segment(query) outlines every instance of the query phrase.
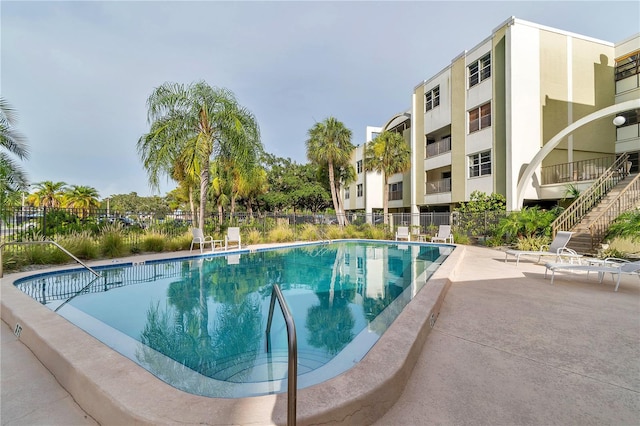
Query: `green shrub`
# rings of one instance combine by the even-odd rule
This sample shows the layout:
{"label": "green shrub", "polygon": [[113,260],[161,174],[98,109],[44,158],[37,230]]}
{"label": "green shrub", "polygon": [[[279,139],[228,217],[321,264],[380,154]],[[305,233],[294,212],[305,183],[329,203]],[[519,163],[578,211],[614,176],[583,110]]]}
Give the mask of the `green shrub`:
{"label": "green shrub", "polygon": [[602,259],[611,258],[625,259],[627,255],[625,253],[614,248],[608,247],[610,248],[605,249],[598,253],[598,257]]}
{"label": "green shrub", "polygon": [[385,229],[383,225],[375,226],[369,224],[365,224],[361,226],[362,233],[361,231],[362,238],[369,239],[383,240],[386,239],[386,233]]}
{"label": "green shrub", "polygon": [[68,235],[57,238],[56,242],[74,255],[80,259],[87,260],[95,259],[99,257],[99,248],[96,243],[95,239],[89,231],[84,231],[80,232],[75,232]]}
{"label": "green shrub", "polygon": [[142,239],[142,250],[145,252],[160,252],[164,251],[166,243],[166,238],[163,234],[151,232],[152,233],[146,233]]}
{"label": "green shrub", "polygon": [[351,224],[344,227],[344,237],[347,238],[357,239],[358,238],[362,238],[363,232],[361,232],[361,226]]}
{"label": "green shrub", "polygon": [[640,242],[640,209],[626,212],[620,215],[610,226],[607,235],[607,239],[620,238],[628,238],[633,242]]}
{"label": "green shrub", "polygon": [[548,245],[550,242],[550,238],[546,236],[527,236],[518,238],[516,242],[516,250],[532,251],[536,251],[540,250],[543,245]]}
{"label": "green shrub", "polygon": [[513,212],[506,217],[500,220],[497,228],[496,235],[505,235],[508,241],[513,241],[515,238],[541,236],[550,236],[551,230],[551,224],[559,214],[560,209],[555,209],[547,211],[539,209],[539,207],[536,206],[532,207],[526,207],[517,212]]}
{"label": "green shrub", "polygon": [[342,228],[340,226],[336,225],[329,225],[326,229],[326,234],[328,239],[332,240],[336,239],[340,239],[344,238],[344,232]]}
{"label": "green shrub", "polygon": [[305,223],[302,228],[299,235],[301,240],[308,241],[315,241],[321,239],[318,230],[317,226],[312,224]]}
{"label": "green shrub", "polygon": [[502,236],[492,236],[484,240],[484,245],[488,247],[497,247],[503,245],[504,242]]}
{"label": "green shrub", "polygon": [[470,239],[469,237],[466,233],[462,233],[455,230],[453,230],[452,233],[454,237],[454,243],[459,244],[465,245],[469,245],[470,243]]}
{"label": "green shrub", "polygon": [[122,225],[118,224],[107,224],[102,228],[102,232],[100,238],[101,253],[106,257],[111,258],[120,257],[126,255],[128,251],[124,241],[124,234]]}
{"label": "green shrub", "polygon": [[187,232],[180,235],[173,237],[169,237],[165,234],[165,248],[166,251],[176,251],[187,250],[191,247],[192,236],[191,232]]}
{"label": "green shrub", "polygon": [[255,229],[249,229],[246,233],[245,237],[241,238],[248,244],[260,244],[262,241],[262,236],[259,230]]}
{"label": "green shrub", "polygon": [[287,226],[281,225],[269,231],[267,238],[269,242],[290,242],[295,240],[294,234],[291,228]]}

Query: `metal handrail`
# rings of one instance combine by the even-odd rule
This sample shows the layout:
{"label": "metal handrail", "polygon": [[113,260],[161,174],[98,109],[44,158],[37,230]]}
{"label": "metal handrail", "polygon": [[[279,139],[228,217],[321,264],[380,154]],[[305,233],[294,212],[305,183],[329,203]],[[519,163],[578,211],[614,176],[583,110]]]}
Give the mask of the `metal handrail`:
{"label": "metal handrail", "polygon": [[101,275],[84,263],[71,253],[55,242],[50,240],[44,240],[42,241],[13,242],[5,242],[0,245],[0,278],[4,277],[3,276],[2,255],[2,249],[7,245],[19,245],[26,244],[24,245],[33,244],[52,244],[68,255],[92,273],[97,277],[101,277]]}
{"label": "metal handrail", "polygon": [[297,339],[294,320],[282,293],[278,285],[274,284],[272,289],[269,312],[266,330],[266,349],[269,353],[270,332],[276,297],[278,301],[285,320],[288,338],[288,401],[287,426],[296,426],[296,420],[297,383]]}
{"label": "metal handrail", "polygon": [[629,173],[626,167],[629,155],[625,153],[616,159],[612,166],[607,169],[588,189],[581,193],[579,197],[574,200],[571,205],[558,216],[551,225],[552,229],[552,235],[554,238],[558,231],[570,231],[609,191],[612,188],[621,180],[625,178]]}
{"label": "metal handrail", "polygon": [[591,221],[588,227],[591,237],[591,242],[593,248],[596,241],[601,241],[607,231],[608,227],[620,214],[633,208],[640,200],[640,174],[638,174],[607,206],[596,218]]}

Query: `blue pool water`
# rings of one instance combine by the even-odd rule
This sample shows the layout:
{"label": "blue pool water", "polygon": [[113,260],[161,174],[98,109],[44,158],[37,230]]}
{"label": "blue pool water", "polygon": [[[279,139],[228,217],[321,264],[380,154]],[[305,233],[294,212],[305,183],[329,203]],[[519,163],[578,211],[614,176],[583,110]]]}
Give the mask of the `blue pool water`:
{"label": "blue pool water", "polygon": [[298,387],[303,388],[337,376],[359,362],[452,250],[454,246],[425,244],[404,244],[364,241],[344,241],[327,244],[317,244],[223,255],[200,256],[99,269],[101,279],[84,270],[40,275],[17,281],[16,286],[117,351],[128,357],[174,387],[195,394],[214,397],[241,397],[286,391],[287,343],[286,327],[280,310],[276,307],[271,328],[271,351],[266,353],[265,332],[273,283],[279,285],[295,320],[298,342]]}

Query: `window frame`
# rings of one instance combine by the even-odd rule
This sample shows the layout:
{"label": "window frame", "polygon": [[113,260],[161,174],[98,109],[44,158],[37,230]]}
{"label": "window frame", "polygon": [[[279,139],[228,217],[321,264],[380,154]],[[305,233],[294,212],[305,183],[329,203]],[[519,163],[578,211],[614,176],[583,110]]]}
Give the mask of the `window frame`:
{"label": "window frame", "polygon": [[363,169],[363,160],[357,160],[356,163],[357,173],[360,174],[362,173]]}
{"label": "window frame", "polygon": [[482,151],[471,154],[467,156],[468,160],[468,178],[477,178],[492,175],[492,164],[491,149]]}
{"label": "window frame", "polygon": [[640,74],[640,51],[637,51],[617,60],[615,68],[615,80],[616,82],[627,78],[636,75]]}
{"label": "window frame", "polygon": [[491,72],[491,51],[478,59],[474,61],[467,66],[468,80],[468,88],[471,88],[490,78],[492,73]]}
{"label": "window frame", "polygon": [[440,105],[440,95],[439,84],[432,89],[425,93],[425,113],[435,108]]}
{"label": "window frame", "polygon": [[358,198],[363,196],[363,184],[357,184],[356,188],[357,192],[357,196]]}
{"label": "window frame", "polygon": [[490,101],[467,111],[468,119],[467,123],[468,127],[468,134],[474,133],[481,130],[491,127],[492,121],[491,101]]}

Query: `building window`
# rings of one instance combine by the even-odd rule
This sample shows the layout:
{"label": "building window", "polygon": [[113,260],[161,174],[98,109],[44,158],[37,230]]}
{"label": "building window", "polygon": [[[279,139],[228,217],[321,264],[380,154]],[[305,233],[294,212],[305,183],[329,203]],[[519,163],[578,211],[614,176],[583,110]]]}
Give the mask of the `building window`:
{"label": "building window", "polygon": [[357,197],[362,197],[363,195],[363,184],[357,184]]}
{"label": "building window", "polygon": [[491,150],[482,152],[467,156],[469,159],[469,177],[478,177],[492,174],[491,173]]}
{"label": "building window", "polygon": [[393,183],[389,184],[389,201],[396,200],[402,200],[403,198],[402,194],[403,192],[403,183],[401,182],[396,182],[398,183]]}
{"label": "building window", "polygon": [[640,52],[636,52],[632,54],[616,61],[615,76],[615,80],[618,81],[634,75],[640,74]]}
{"label": "building window", "polygon": [[362,160],[358,160],[356,164],[357,166],[357,172],[358,174],[362,173],[363,167],[363,162]]}
{"label": "building window", "polygon": [[350,199],[350,190],[348,187],[345,191],[344,195],[344,199],[346,200]]}
{"label": "building window", "polygon": [[476,61],[472,63],[468,66],[469,80],[469,88],[470,88],[487,79],[491,76],[491,58],[489,53],[484,56]]}
{"label": "building window", "polygon": [[491,126],[491,103],[489,102],[468,112],[469,122],[469,134],[474,132]]}
{"label": "building window", "polygon": [[426,112],[440,105],[439,92],[439,86],[436,86],[435,88],[425,94],[425,112]]}

